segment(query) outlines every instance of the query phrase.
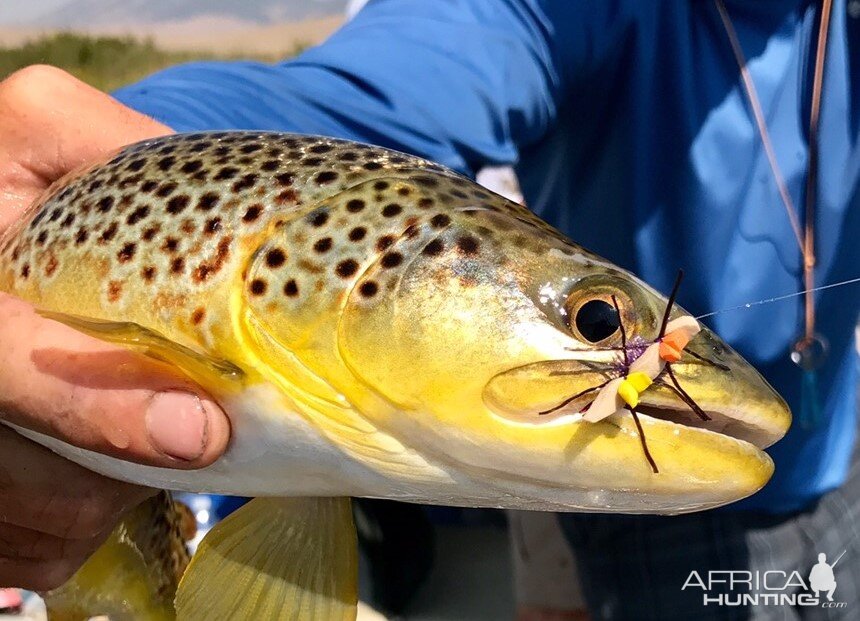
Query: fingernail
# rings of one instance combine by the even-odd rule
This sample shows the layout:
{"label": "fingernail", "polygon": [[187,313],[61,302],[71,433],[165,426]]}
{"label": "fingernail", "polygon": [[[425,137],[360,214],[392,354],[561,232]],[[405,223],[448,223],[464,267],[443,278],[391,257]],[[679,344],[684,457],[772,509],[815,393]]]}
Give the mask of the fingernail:
{"label": "fingernail", "polygon": [[155,394],[150,402],[146,415],[146,426],[151,443],[159,452],[179,460],[190,461],[197,459],[202,455],[206,447],[210,414],[207,410],[207,406],[198,396],[188,393],[169,392]]}

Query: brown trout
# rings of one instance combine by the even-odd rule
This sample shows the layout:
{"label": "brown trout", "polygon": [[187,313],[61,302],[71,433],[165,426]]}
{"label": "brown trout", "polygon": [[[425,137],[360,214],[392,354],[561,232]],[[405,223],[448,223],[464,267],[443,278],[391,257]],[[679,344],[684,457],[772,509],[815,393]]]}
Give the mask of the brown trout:
{"label": "brown trout", "polygon": [[[72,447],[45,435],[18,430],[70,459],[107,476],[158,488],[258,497],[209,533],[177,588],[176,613],[181,619],[354,618],[356,601],[356,551],[349,496],[382,497],[422,503],[570,511],[676,513],[705,509],[738,500],[762,488],[774,467],[762,449],[785,435],[791,416],[784,402],[748,363],[706,328],[695,336],[671,368],[683,394],[661,376],[643,390],[635,409],[658,473],[646,461],[637,421],[623,409],[595,423],[583,419],[595,387],[626,374],[626,366],[658,339],[667,299],[632,275],[585,250],[525,209],[432,162],[377,147],[329,138],[254,132],[227,132],[169,136],[140,143],[57,183],[0,243],[0,289],[34,303],[46,315],[99,338],[164,360],[207,390],[231,418],[232,438],[225,456],[204,470],[184,471],[138,465]],[[55,619],[105,613],[132,618],[170,618],[174,611],[127,592],[93,596],[64,586],[66,597],[53,599]],[[98,553],[71,581],[97,591]],[[697,418],[688,401],[693,399],[710,420]],[[87,603],[73,612],[67,601],[76,597]],[[671,318],[687,316],[675,306]]]}

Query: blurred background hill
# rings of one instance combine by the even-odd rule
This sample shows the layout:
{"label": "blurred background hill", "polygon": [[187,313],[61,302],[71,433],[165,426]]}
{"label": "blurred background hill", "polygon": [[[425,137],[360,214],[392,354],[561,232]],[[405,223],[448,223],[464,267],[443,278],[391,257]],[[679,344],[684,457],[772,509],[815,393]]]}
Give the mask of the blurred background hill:
{"label": "blurred background hill", "polygon": [[62,67],[95,86],[108,90],[132,81],[168,65],[204,58],[249,58],[272,61],[292,55],[327,38],[343,22],[343,11],[349,0],[156,0],[3,0],[0,4],[0,78],[23,66],[43,62]]}

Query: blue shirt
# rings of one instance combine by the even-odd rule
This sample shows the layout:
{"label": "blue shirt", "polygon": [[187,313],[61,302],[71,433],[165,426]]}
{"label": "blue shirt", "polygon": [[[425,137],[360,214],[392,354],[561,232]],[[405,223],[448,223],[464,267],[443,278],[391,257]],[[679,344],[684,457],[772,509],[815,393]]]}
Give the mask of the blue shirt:
{"label": "blue shirt", "polygon": [[[515,164],[529,207],[573,238],[667,292],[679,268],[688,273],[679,300],[694,315],[800,289],[801,255],[775,185],[739,79],[739,70],[713,3],[705,0],[587,2],[572,0],[376,0],[325,43],[281,64],[206,62],[173,67],[115,93],[119,100],[181,131],[224,128],[256,128],[342,136],[416,153],[470,174],[485,164]],[[801,508],[844,480],[854,442],[858,361],[852,335],[858,316],[860,285],[824,291],[816,296],[820,330],[830,342],[831,353],[817,380],[827,421],[815,430],[796,425],[770,452],[777,464],[775,477],[763,491],[737,506],[783,512]],[[832,18],[821,117],[821,160],[817,208],[818,284],[860,276],[858,177],[860,173],[860,20],[849,16],[844,0],[835,0]],[[804,205],[808,121],[816,22],[814,4],[795,0],[727,1],[758,91],[779,162],[796,205]],[[713,316],[711,326],[758,368],[798,412],[802,374],[789,359],[789,348],[800,332],[802,298]]]}

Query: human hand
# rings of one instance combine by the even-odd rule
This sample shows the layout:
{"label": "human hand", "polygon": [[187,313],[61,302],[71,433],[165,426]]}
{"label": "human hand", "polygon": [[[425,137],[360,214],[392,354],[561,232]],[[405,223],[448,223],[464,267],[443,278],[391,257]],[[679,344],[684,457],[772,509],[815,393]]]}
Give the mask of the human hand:
{"label": "human hand", "polygon": [[[28,303],[0,292],[0,420],[62,439],[74,445],[131,461],[170,468],[190,469],[209,465],[223,453],[229,437],[229,422],[218,406],[163,365],[127,351],[113,347],[38,316]],[[109,534],[123,513],[154,492],[140,487],[102,477],[64,459],[0,424],[0,586],[18,586],[42,591],[63,584]],[[17,72],[0,83],[0,236],[51,183],[73,170],[128,143],[171,132],[169,128],[130,109],[56,68],[37,66]]]}

